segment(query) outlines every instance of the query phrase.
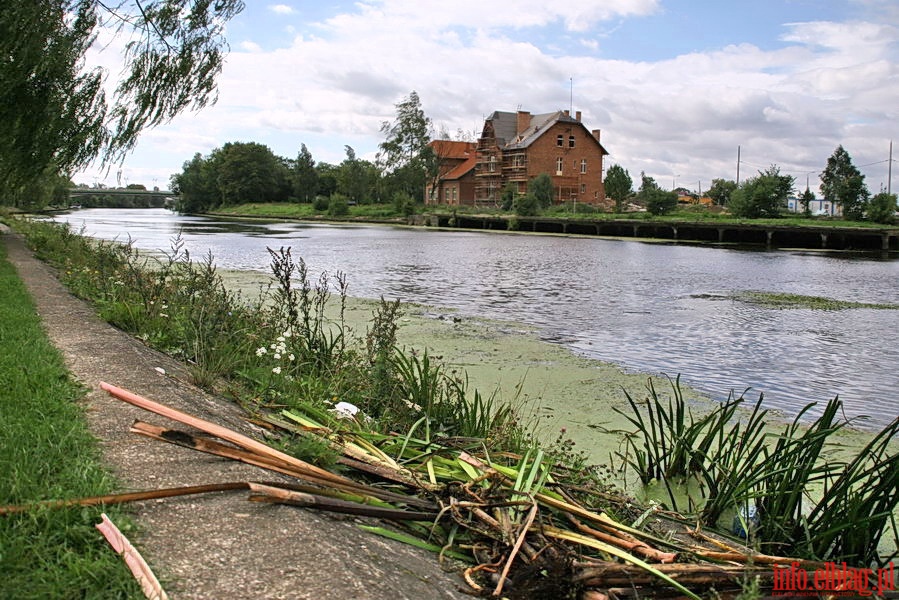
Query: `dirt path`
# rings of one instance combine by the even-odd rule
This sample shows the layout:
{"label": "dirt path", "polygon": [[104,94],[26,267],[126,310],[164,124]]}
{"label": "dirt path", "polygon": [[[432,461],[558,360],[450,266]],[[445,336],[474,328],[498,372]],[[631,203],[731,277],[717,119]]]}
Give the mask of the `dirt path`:
{"label": "dirt path", "polygon": [[[246,492],[232,492],[132,504],[141,532],[131,536],[173,599],[350,599],[431,600],[469,597],[457,591],[462,582],[458,575],[440,571],[434,555],[360,531],[355,518],[334,517],[296,508],[247,503]],[[17,235],[5,234],[0,239],[8,248],[8,257],[31,293],[50,339],[63,354],[68,368],[89,390],[87,397],[89,425],[102,444],[106,460],[128,491],[229,481],[273,479],[271,473],[144,438],[127,432],[131,422],[138,418],[160,425],[173,425],[165,420],[115,400],[99,390],[98,382],[106,381],[228,427],[252,434],[237,407],[186,383],[181,365],[98,319],[90,307],[67,292],[47,265],[35,259]],[[155,368],[162,367],[168,375],[160,375]]]}

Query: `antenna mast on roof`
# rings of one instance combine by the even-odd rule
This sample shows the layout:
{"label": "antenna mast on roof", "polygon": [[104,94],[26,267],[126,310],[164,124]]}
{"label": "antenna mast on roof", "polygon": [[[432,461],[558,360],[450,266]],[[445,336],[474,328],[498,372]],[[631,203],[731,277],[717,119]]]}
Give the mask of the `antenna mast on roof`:
{"label": "antenna mast on roof", "polygon": [[570,108],[569,113],[573,113],[573,77],[570,77]]}

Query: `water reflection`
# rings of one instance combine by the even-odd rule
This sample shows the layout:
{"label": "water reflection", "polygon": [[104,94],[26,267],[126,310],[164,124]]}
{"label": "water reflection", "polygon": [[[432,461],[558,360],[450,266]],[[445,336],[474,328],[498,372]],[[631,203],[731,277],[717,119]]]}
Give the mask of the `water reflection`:
{"label": "water reflection", "polygon": [[466,314],[518,321],[539,327],[543,339],[567,345],[585,355],[616,363],[628,370],[673,374],[721,399],[732,389],[764,392],[770,405],[792,415],[809,401],[825,401],[837,394],[846,402],[848,416],[870,413],[874,422],[884,424],[899,414],[899,399],[891,392],[899,387],[899,348],[894,342],[899,312],[887,310],[814,311],[805,309],[779,310],[731,300],[732,293],[750,290],[793,293],[872,303],[899,303],[895,282],[898,261],[811,252],[771,252],[564,237],[433,231],[390,227],[226,220],[184,217],[162,210],[93,210],[77,211],[62,218],[96,236],[112,240],[127,232],[141,249],[165,249],[179,232],[193,256],[211,251],[219,268],[267,271],[270,260],[266,247],[292,246],[294,257],[303,257],[312,273],[344,271],[353,296],[377,298],[381,296],[457,309]]}

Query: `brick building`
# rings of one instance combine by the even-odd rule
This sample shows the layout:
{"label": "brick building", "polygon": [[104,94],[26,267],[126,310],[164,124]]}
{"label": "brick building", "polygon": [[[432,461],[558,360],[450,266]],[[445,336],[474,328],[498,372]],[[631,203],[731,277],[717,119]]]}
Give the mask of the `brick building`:
{"label": "brick building", "polygon": [[475,181],[474,177],[477,143],[445,140],[436,140],[429,143],[439,161],[437,180],[427,186],[426,193],[426,204],[449,204],[453,205],[473,203]]}
{"label": "brick building", "polygon": [[[456,160],[452,167],[446,170],[446,176],[439,178],[435,188],[443,190],[444,194],[427,198],[432,202],[492,206],[500,204],[503,189],[510,183],[515,185],[519,194],[526,194],[528,181],[543,173],[549,174],[554,184],[554,203],[578,202],[606,206],[603,180],[603,157],[608,154],[600,142],[600,130],[589,131],[581,122],[581,112],[577,111],[574,117],[567,110],[533,116],[527,111],[509,112],[495,111],[486,121],[472,158],[470,151],[463,161]],[[445,192],[454,190],[459,195],[446,197]]]}

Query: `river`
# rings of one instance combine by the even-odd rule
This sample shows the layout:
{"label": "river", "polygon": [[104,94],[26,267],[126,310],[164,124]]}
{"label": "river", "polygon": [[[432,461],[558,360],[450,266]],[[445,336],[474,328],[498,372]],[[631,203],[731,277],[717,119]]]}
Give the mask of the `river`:
{"label": "river", "polygon": [[268,247],[291,246],[294,256],[304,258],[311,273],[344,271],[353,297],[394,299],[455,309],[463,314],[519,322],[537,327],[542,339],[567,347],[584,356],[616,364],[627,371],[681,375],[682,380],[717,400],[752,387],[752,394],[765,393],[766,405],[790,417],[810,401],[822,403],[839,394],[849,417],[868,416],[856,422],[860,428],[880,427],[899,415],[899,348],[896,344],[899,311],[868,309],[829,310],[776,309],[727,298],[741,291],[783,292],[870,303],[899,303],[899,259],[842,253],[770,251],[559,236],[434,230],[402,227],[223,220],[183,216],[161,209],[84,209],[55,217],[96,238],[128,240],[142,250],[167,250],[178,232],[194,258],[211,252],[220,269],[268,271]]}

